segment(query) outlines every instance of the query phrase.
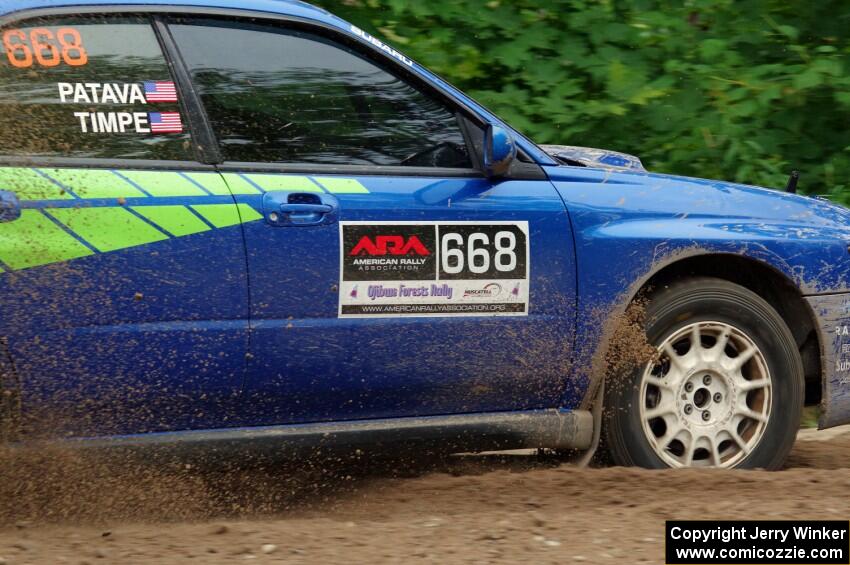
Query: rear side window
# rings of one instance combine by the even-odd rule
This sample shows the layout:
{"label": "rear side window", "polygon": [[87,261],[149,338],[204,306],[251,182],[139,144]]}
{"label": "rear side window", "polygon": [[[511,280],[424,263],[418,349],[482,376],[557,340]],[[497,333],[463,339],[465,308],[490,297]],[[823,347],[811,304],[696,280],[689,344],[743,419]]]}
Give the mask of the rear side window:
{"label": "rear side window", "polygon": [[156,36],[147,17],[64,17],[28,21],[0,29],[0,155],[66,157],[194,160],[193,153],[174,82]]}
{"label": "rear side window", "polygon": [[175,22],[170,27],[218,137],[225,159],[230,161],[349,165],[416,166],[472,168],[469,152],[456,114],[440,101],[423,93],[355,51],[315,34],[262,24],[205,19],[188,19]]}

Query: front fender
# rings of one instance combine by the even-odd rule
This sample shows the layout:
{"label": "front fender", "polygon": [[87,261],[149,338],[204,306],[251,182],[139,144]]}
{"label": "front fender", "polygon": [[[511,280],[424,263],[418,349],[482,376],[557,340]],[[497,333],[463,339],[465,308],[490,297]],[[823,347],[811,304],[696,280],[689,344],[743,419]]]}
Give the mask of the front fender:
{"label": "front fender", "polygon": [[[827,204],[800,197],[749,187],[628,173],[615,173],[568,168],[570,174],[551,175],[569,210],[574,232],[578,278],[576,366],[582,368],[574,378],[591,393],[604,375],[607,361],[605,349],[622,314],[639,291],[653,276],[674,263],[698,256],[728,256],[743,257],[770,268],[808,297],[850,292],[850,231],[843,215]],[[591,394],[585,396],[583,408],[589,406]]]}

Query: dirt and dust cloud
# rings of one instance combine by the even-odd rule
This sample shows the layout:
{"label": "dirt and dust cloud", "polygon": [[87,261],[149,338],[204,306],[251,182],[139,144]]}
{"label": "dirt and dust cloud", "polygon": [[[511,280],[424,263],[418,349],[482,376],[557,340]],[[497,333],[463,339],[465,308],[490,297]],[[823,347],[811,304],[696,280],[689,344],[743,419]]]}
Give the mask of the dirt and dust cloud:
{"label": "dirt and dust cloud", "polygon": [[850,433],[844,432],[819,441],[799,441],[786,470],[774,473],[717,470],[653,471],[617,468],[576,469],[553,457],[522,454],[465,456],[411,460],[379,460],[368,457],[348,461],[285,462],[230,460],[208,463],[140,459],[46,449],[2,453],[0,536],[0,556],[8,565],[70,563],[232,563],[238,561],[314,563],[396,563],[414,561],[441,563],[508,563],[522,560],[538,563],[662,563],[664,519],[792,519],[845,519],[850,491]]}

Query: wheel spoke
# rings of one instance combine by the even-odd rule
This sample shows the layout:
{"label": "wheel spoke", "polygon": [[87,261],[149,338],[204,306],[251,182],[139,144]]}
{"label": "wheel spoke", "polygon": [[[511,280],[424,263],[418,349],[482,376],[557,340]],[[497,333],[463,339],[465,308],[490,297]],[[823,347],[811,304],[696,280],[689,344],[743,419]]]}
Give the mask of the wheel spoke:
{"label": "wheel spoke", "polygon": [[739,409],[738,414],[747,418],[763,423],[767,422],[767,417],[763,414],[747,408],[744,409],[740,410]]}
{"label": "wheel spoke", "polygon": [[716,438],[707,438],[711,448],[710,450],[713,463],[715,466],[720,467],[721,465],[721,458],[719,450],[719,443]]}
{"label": "wheel spoke", "polygon": [[675,350],[672,345],[669,341],[663,345],[662,351],[666,354],[670,361],[672,366],[674,366],[681,371],[684,367],[681,358]]}
{"label": "wheel spoke", "polygon": [[707,350],[711,354],[706,356],[706,360],[717,361],[722,360],[725,354],[725,350],[729,342],[731,331],[729,328],[724,326],[720,334],[717,338],[717,341],[711,349]]}
{"label": "wheel spoke", "polygon": [[666,450],[675,438],[677,434],[666,434],[657,440],[660,450]]}
{"label": "wheel spoke", "polygon": [[738,356],[732,359],[732,362],[729,367],[730,371],[737,372],[741,370],[745,364],[749,361],[756,355],[757,351],[754,347],[749,347],[741,352],[740,352]]}
{"label": "wheel spoke", "polygon": [[692,466],[694,454],[696,450],[696,441],[694,437],[690,435],[690,441],[685,445],[684,462],[684,467],[688,467]]}
{"label": "wheel spoke", "polygon": [[701,334],[701,328],[699,324],[695,324],[692,328],[691,333],[691,350],[696,351],[702,349]]}
{"label": "wheel spoke", "polygon": [[736,432],[738,431],[733,429],[731,430],[727,430],[733,440],[738,446],[744,455],[748,454],[750,450],[747,444],[741,436]]}
{"label": "wheel spoke", "polygon": [[721,334],[718,339],[715,348],[722,354],[725,350],[728,344],[731,335],[731,331],[729,327],[724,327]]}
{"label": "wheel spoke", "polygon": [[667,414],[675,414],[675,405],[672,401],[668,402],[663,400],[666,395],[662,395],[662,401],[655,407],[646,411],[644,416],[646,420],[650,421]]}
{"label": "wheel spoke", "polygon": [[674,418],[672,423],[666,419],[664,420],[668,427],[665,435],[657,440],[659,447],[662,451],[667,449],[672,442],[678,437],[683,430],[683,428],[676,418]]}
{"label": "wheel spoke", "polygon": [[671,391],[674,391],[674,387],[670,380],[662,378],[652,375],[647,375],[646,380],[647,384],[655,386],[659,388],[664,389]]}
{"label": "wheel spoke", "polygon": [[683,364],[690,368],[697,365],[704,360],[705,349],[702,347],[701,336],[701,329],[699,325],[694,325],[691,329],[689,336],[690,343],[690,347],[684,358]]}
{"label": "wheel spoke", "polygon": [[748,392],[754,390],[765,388],[771,388],[771,382],[765,379],[759,379],[750,381],[744,380],[738,386],[739,390],[743,392]]}

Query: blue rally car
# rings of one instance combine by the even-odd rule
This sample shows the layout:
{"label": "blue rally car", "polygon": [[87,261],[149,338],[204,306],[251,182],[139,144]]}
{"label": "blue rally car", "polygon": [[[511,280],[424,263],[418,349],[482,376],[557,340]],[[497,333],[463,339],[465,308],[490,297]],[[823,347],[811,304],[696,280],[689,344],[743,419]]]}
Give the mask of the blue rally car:
{"label": "blue rally car", "polygon": [[201,446],[207,449],[254,441],[279,450],[428,444],[448,450],[535,447],[592,451],[601,442],[619,465],[780,468],[793,443],[804,405],[821,404],[821,428],[850,421],[850,212],[825,201],[755,187],[649,173],[635,157],[600,150],[537,146],[456,89],[372,35],[306,3],[281,0],[181,0],[176,4],[151,0],[5,0],[0,7],[0,426],[6,443],[60,437],[76,444]]}

